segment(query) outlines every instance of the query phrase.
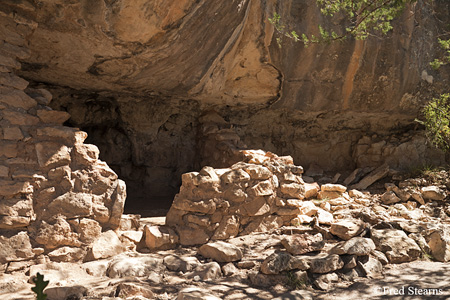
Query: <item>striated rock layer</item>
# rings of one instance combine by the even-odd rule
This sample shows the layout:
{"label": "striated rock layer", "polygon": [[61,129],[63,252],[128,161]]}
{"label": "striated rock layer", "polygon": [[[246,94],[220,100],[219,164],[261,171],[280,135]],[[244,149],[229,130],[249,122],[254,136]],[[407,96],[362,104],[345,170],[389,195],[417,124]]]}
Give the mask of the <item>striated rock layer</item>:
{"label": "striated rock layer", "polygon": [[[71,116],[66,112],[53,110],[48,106],[53,97],[47,90],[28,88],[28,82],[14,74],[16,68],[21,68],[16,58],[25,58],[29,53],[26,44],[26,37],[36,27],[35,23],[0,15],[1,31],[0,41],[2,45],[0,68],[0,224],[0,238],[2,242],[0,249],[0,264],[28,259],[50,251],[54,257],[72,252],[73,260],[82,259],[88,247],[106,228],[118,228],[123,211],[126,195],[125,184],[107,164],[99,159],[99,151],[96,146],[83,143],[87,136],[85,132],[61,125]],[[76,251],[72,247],[82,247]]]}
{"label": "striated rock layer", "polygon": [[[220,165],[220,157],[214,162],[208,151],[197,152],[211,146],[212,141],[203,127],[202,116],[213,109],[230,124],[219,126],[225,136],[226,126],[233,127],[240,140],[251,149],[262,149],[283,155],[291,155],[296,163],[306,167],[313,163],[327,170],[352,171],[356,168],[377,167],[385,163],[396,169],[407,169],[445,162],[444,154],[429,148],[419,125],[415,121],[424,102],[447,88],[449,74],[447,66],[438,71],[431,69],[429,62],[440,55],[437,37],[443,33],[450,22],[449,1],[422,1],[409,5],[394,24],[394,30],[384,38],[372,37],[365,41],[347,40],[341,43],[305,47],[284,38],[280,49],[276,42],[277,35],[267,20],[277,11],[287,27],[300,33],[316,33],[318,23],[325,22],[337,32],[343,31],[343,20],[329,21],[322,17],[314,1],[217,1],[201,1],[185,0],[168,4],[160,0],[138,1],[57,1],[5,0],[0,3],[0,14],[36,24],[21,42],[31,50],[30,55],[19,56],[22,67],[19,73],[36,87],[49,89],[56,98],[49,104],[53,109],[70,112],[69,124],[89,133],[88,142],[99,146],[102,158],[127,182],[133,203],[148,203],[157,207],[159,199],[172,199],[180,185],[181,174],[202,168],[208,160]],[[3,28],[2,37],[15,38],[25,29],[10,20]],[[9,64],[18,64],[10,60],[2,60]],[[225,140],[231,141],[235,137],[227,136]]]}

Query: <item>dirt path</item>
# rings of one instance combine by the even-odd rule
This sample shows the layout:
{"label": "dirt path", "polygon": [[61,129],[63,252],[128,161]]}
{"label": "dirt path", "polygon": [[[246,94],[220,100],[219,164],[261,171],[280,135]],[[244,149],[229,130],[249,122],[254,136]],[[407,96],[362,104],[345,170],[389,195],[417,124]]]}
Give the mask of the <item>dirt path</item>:
{"label": "dirt path", "polygon": [[331,293],[327,293],[319,294],[316,299],[330,300],[365,299],[434,299],[432,300],[450,299],[450,264],[446,263],[432,262],[417,261],[405,264],[392,265],[389,269],[385,268],[385,277],[380,279],[367,279],[353,284],[347,288],[335,290]]}

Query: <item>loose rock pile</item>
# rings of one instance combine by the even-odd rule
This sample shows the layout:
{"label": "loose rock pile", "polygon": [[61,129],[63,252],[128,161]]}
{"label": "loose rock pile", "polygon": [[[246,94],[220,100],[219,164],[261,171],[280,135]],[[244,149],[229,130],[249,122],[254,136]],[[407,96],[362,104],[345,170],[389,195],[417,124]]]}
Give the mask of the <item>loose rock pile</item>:
{"label": "loose rock pile", "polygon": [[43,253],[54,260],[77,261],[84,258],[92,242],[101,236],[102,230],[118,228],[122,216],[126,192],[125,185],[107,165],[98,159],[99,153],[97,146],[84,144],[87,134],[75,128],[66,127],[62,125],[70,117],[68,113],[53,110],[48,106],[53,97],[47,90],[27,88],[28,82],[14,74],[14,70],[21,67],[17,60],[30,54],[26,48],[25,36],[33,30],[35,24],[0,16],[0,23],[2,28],[0,62],[0,264],[33,259],[44,259]]}

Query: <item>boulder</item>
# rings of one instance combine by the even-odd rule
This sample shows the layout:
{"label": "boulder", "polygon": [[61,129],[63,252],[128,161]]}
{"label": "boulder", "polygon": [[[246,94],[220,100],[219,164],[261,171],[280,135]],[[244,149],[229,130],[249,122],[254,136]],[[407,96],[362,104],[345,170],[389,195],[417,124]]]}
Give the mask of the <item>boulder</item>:
{"label": "boulder", "polygon": [[339,276],[335,273],[327,273],[329,274],[325,274],[317,276],[313,282],[314,285],[318,288],[322,290],[326,291],[332,288],[333,284],[333,283],[337,283],[339,280]]}
{"label": "boulder", "polygon": [[402,200],[392,191],[387,191],[382,195],[381,200],[384,204],[388,205],[400,202]]}
{"label": "boulder", "polygon": [[58,262],[72,262],[81,261],[84,257],[86,255],[86,251],[81,248],[69,247],[65,246],[54,250],[48,253],[48,257],[53,261]]}
{"label": "boulder", "polygon": [[22,231],[12,236],[0,235],[0,264],[6,263],[12,261],[18,261],[27,260],[33,258],[35,255],[32,250],[32,248],[28,234],[24,231]]}
{"label": "boulder", "polygon": [[436,186],[426,186],[428,187],[423,187],[421,190],[422,196],[423,198],[429,200],[433,200],[440,201],[445,199],[446,197],[447,196],[445,191]]}
{"label": "boulder", "polygon": [[163,258],[165,259],[163,260],[164,264],[167,268],[168,269],[172,271],[180,271],[184,273],[194,270],[200,263],[196,257],[181,257],[174,255],[169,255]]}
{"label": "boulder", "polygon": [[103,233],[93,242],[88,254],[89,255],[89,259],[94,260],[111,257],[122,253],[125,249],[122,244],[120,240],[115,232],[111,230]]}
{"label": "boulder", "polygon": [[363,273],[366,277],[373,278],[378,277],[382,274],[383,267],[380,261],[379,261],[375,258],[368,256],[364,256],[366,257],[360,257],[360,259],[358,259],[358,265],[363,272]]}
{"label": "boulder", "polygon": [[107,276],[111,278],[120,278],[129,276],[138,277],[148,276],[152,272],[159,272],[164,271],[165,267],[162,259],[150,256],[136,257],[127,257],[119,257],[113,260],[110,264],[107,270]]}
{"label": "boulder", "polygon": [[432,233],[428,238],[429,239],[428,244],[431,250],[431,253],[435,259],[442,262],[446,262],[450,261],[450,234],[448,230],[443,229],[441,230],[437,230]]}
{"label": "boulder", "polygon": [[333,234],[344,240],[348,240],[353,237],[361,233],[365,228],[365,223],[360,220],[354,219],[344,219],[335,222],[331,224],[330,231]]}
{"label": "boulder", "polygon": [[198,265],[194,271],[188,275],[193,278],[198,278],[203,281],[208,281],[217,279],[221,277],[222,273],[220,265],[216,262],[209,262],[211,263],[202,264]]}
{"label": "boulder", "polygon": [[261,265],[261,272],[264,274],[278,274],[284,271],[291,270],[292,268],[291,261],[292,257],[289,253],[285,252],[277,252],[279,253],[274,253],[269,256],[265,259]]}
{"label": "boulder", "polygon": [[420,256],[422,252],[420,248],[413,239],[409,238],[404,231],[395,229],[380,229],[378,230],[372,230],[371,234],[372,233],[371,237],[375,244],[377,250],[381,251],[385,254],[388,259],[390,263],[398,263],[407,262],[415,260]]}
{"label": "boulder", "polygon": [[341,269],[344,265],[344,263],[338,254],[332,254],[322,253],[315,256],[311,257],[310,258],[310,266],[309,271],[313,273],[318,273],[322,274],[324,273],[328,273]]}
{"label": "boulder", "polygon": [[360,256],[368,255],[374,251],[376,247],[374,243],[371,239],[367,238],[359,237],[355,237],[345,242],[342,242],[338,244],[330,250],[330,253],[339,254],[339,255],[346,254]]}
{"label": "boulder", "polygon": [[288,252],[294,255],[298,255],[308,253],[308,252],[319,251],[324,247],[325,243],[322,234],[318,233],[313,235],[308,233],[300,234],[284,237],[281,242]]}
{"label": "boulder", "polygon": [[171,228],[167,226],[151,226],[145,225],[144,230],[143,238],[142,238],[145,243],[146,247],[152,250],[164,250],[171,249],[175,248],[178,243],[179,238],[175,231]]}
{"label": "boulder", "polygon": [[191,228],[187,227],[181,227],[181,226],[176,229],[178,233],[180,241],[180,244],[186,246],[204,244],[209,241],[210,237],[204,230]]}
{"label": "boulder", "polygon": [[215,242],[211,242],[207,244],[203,245],[199,248],[199,254],[207,258],[210,258],[216,261],[221,262],[230,262],[237,261],[242,259],[242,251],[237,247],[231,244],[220,241]]}

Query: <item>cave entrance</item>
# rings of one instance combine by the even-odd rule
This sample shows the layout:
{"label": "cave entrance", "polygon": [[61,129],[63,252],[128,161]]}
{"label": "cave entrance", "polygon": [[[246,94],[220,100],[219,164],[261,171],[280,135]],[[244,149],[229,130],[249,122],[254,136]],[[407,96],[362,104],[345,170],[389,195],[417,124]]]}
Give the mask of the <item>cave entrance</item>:
{"label": "cave entrance", "polygon": [[196,121],[198,117],[198,111],[195,104],[184,101],[176,101],[147,98],[116,96],[108,96],[96,94],[86,94],[53,90],[55,100],[53,109],[66,110],[72,115],[66,125],[79,128],[89,134],[85,143],[96,145],[100,151],[100,159],[109,165],[127,185],[127,197],[124,213],[129,214],[139,214],[144,217],[153,216],[165,216],[181,184],[181,174],[196,170]]}

